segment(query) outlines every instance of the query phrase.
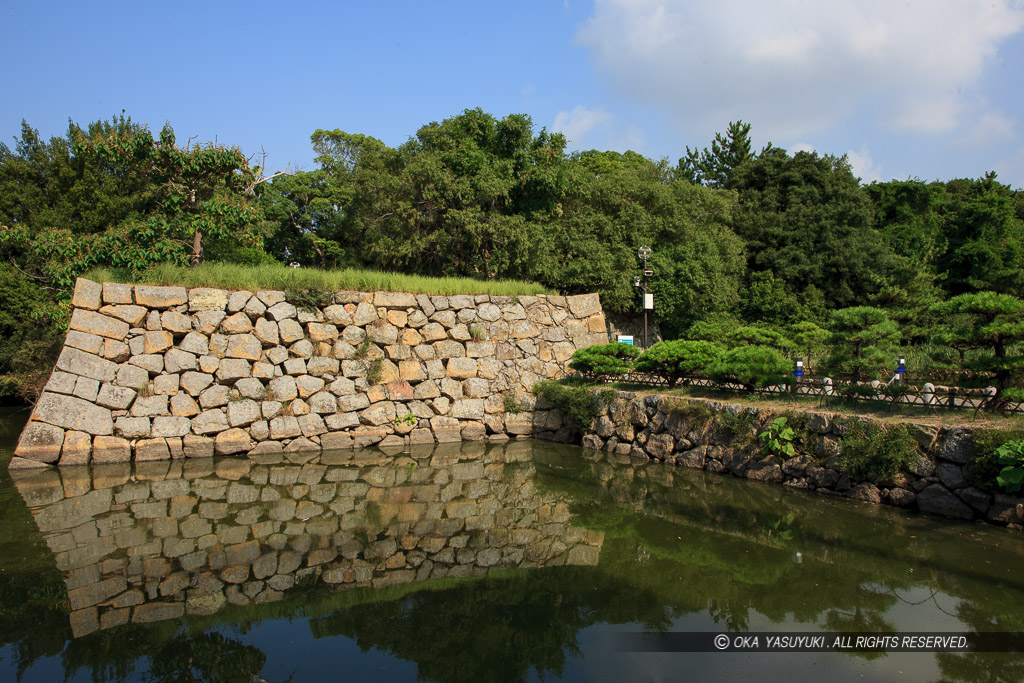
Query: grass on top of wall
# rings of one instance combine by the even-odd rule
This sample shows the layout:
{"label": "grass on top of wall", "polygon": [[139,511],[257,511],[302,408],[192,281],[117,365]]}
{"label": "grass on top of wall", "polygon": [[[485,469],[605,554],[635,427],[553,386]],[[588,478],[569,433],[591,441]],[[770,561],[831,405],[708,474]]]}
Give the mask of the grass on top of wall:
{"label": "grass on top of wall", "polygon": [[555,293],[536,283],[508,280],[481,280],[453,277],[432,277],[352,269],[330,271],[310,268],[291,268],[283,264],[251,266],[222,263],[205,263],[193,268],[187,268],[165,264],[158,265],[134,277],[126,270],[99,268],[90,271],[82,277],[93,281],[193,287],[214,287],[232,290],[309,290],[393,291],[440,295],[470,295],[481,294],[505,296],[519,296]]}

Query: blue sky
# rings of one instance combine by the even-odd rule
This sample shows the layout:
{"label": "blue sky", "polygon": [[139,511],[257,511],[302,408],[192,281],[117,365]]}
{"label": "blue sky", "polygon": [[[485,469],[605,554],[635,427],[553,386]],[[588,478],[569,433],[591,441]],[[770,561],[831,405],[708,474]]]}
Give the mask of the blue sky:
{"label": "blue sky", "polygon": [[169,120],[182,142],[189,136],[242,147],[249,154],[266,150],[268,170],[314,168],[308,136],[319,127],[372,135],[391,145],[401,144],[421,126],[478,106],[499,118],[512,112],[530,114],[536,127],[565,132],[573,149],[632,149],[650,157],[677,160],[689,147],[703,147],[733,119],[749,121],[755,143],[848,156],[862,180],[974,178],[995,169],[1002,181],[1024,188],[1024,0],[831,0],[825,4],[795,0],[523,0],[513,3],[465,2],[172,2],[0,2],[4,96],[0,104],[0,137],[10,146],[24,119],[45,136],[64,134],[69,117],[82,125],[124,112],[156,130]]}

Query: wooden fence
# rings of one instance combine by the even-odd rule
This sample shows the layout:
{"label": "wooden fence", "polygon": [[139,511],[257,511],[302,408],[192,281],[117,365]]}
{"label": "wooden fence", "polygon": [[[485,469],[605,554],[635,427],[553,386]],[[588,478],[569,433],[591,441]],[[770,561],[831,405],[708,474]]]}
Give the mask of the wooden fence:
{"label": "wooden fence", "polygon": [[[676,385],[760,395],[768,397],[797,396],[818,397],[820,405],[832,400],[852,401],[884,406],[897,411],[904,406],[928,408],[933,410],[950,409],[1007,413],[1024,413],[1024,402],[997,398],[993,387],[977,389],[927,384],[918,386],[902,381],[862,383],[826,378],[803,378],[791,384],[755,388],[752,393],[750,388],[737,383],[721,382],[698,376],[681,379]],[[614,382],[665,387],[669,384],[666,378],[658,374],[633,372],[623,375],[604,375],[586,374],[587,378],[597,381]]]}

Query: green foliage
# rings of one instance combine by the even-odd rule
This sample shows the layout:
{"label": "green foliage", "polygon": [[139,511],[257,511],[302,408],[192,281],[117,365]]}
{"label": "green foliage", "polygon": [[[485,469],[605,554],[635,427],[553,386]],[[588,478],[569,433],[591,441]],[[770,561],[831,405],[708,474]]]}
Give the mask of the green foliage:
{"label": "green foliage", "polygon": [[1014,345],[1024,342],[1024,301],[1014,296],[992,292],[978,292],[959,295],[933,307],[933,311],[947,321],[947,326],[938,336],[938,340],[960,350],[990,348],[993,354],[978,358],[967,364],[971,369],[990,373],[999,388],[1004,389],[1020,383],[1024,373],[1024,355],[1013,353]]}
{"label": "green foliage", "polygon": [[730,332],[741,324],[737,319],[727,316],[717,316],[696,322],[689,327],[684,334],[685,338],[691,340],[700,340],[713,342],[722,346],[730,346]]}
{"label": "green foliage", "polygon": [[474,323],[469,326],[468,330],[470,334],[473,341],[480,341],[485,338],[485,334],[483,329],[478,323]]}
{"label": "green foliage", "polygon": [[999,464],[1003,466],[997,477],[998,484],[1008,493],[1015,493],[1019,491],[1024,481],[1024,441],[1009,441],[998,447],[995,451],[995,455]]}
{"label": "green foliage", "polygon": [[569,366],[578,372],[605,375],[618,375],[630,372],[633,367],[633,359],[637,357],[640,352],[634,345],[621,342],[613,342],[605,345],[597,345],[576,350],[573,355]]}
{"label": "green foliage", "polygon": [[666,378],[670,388],[675,386],[680,379],[702,374],[719,359],[723,352],[722,348],[713,342],[703,341],[674,340],[658,342],[642,353],[634,363],[635,370],[656,374]]}
{"label": "green foliage", "polygon": [[30,402],[36,399],[48,378],[63,342],[59,324],[67,318],[67,300],[55,301],[52,292],[40,286],[37,282],[25,277],[10,265],[0,263],[0,397],[19,398]]}
{"label": "green foliage", "polygon": [[791,540],[793,536],[791,528],[796,516],[792,513],[788,513],[787,515],[767,524],[761,525],[760,532],[770,540],[782,544]]}
{"label": "green foliage", "polygon": [[196,268],[183,268],[163,263],[136,274],[124,270],[101,268],[90,270],[83,276],[95,281],[135,282],[159,285],[177,285],[189,287],[208,286],[239,290],[312,290],[396,291],[438,295],[485,294],[502,296],[548,294],[554,292],[534,283],[502,280],[484,281],[467,278],[444,278],[352,269],[333,271],[308,268],[290,268],[282,264],[247,266],[235,264],[205,262]]}
{"label": "green foliage", "polygon": [[0,230],[0,249],[24,271],[55,287],[69,288],[84,271],[97,266],[112,266],[138,273],[159,262],[200,263],[205,240],[211,237],[260,248],[261,235],[256,228],[261,216],[253,195],[260,181],[260,168],[251,168],[241,150],[209,144],[178,147],[173,130],[166,124],[156,138],[145,128],[123,117],[108,123],[91,124],[86,131],[70,123],[67,138],[41,143],[37,133],[24,124],[22,140],[14,154],[5,146],[0,147],[0,189],[10,192],[9,202],[0,207],[0,223],[9,226]]}
{"label": "green foliage", "polygon": [[858,306],[834,311],[830,317],[830,342],[832,351],[825,364],[827,372],[847,374],[855,381],[872,379],[891,374],[895,367],[896,355],[896,344],[900,334],[895,323],[891,321],[885,311],[867,306]]}
{"label": "green foliage", "polygon": [[795,453],[794,442],[795,434],[793,429],[787,426],[788,419],[784,416],[779,416],[759,436],[764,452],[770,455],[780,455],[786,457],[792,457]]}
{"label": "green foliage", "polygon": [[790,363],[782,354],[772,348],[759,346],[742,346],[727,350],[710,368],[711,377],[717,381],[734,382],[741,384],[749,391],[772,385],[787,383]]}
{"label": "green foliage", "polygon": [[609,389],[595,392],[588,386],[584,384],[564,384],[554,380],[548,380],[539,383],[532,388],[534,392],[540,400],[562,412],[570,421],[573,428],[579,433],[587,432],[601,408],[610,405],[615,395],[614,391]]}
{"label": "green foliage", "polygon": [[784,354],[791,353],[794,349],[794,342],[782,332],[763,325],[751,325],[749,326],[738,326],[728,331],[725,336],[726,345],[731,348],[743,346],[761,346],[774,348]]}
{"label": "green foliage", "polygon": [[673,406],[670,412],[678,414],[684,417],[687,421],[695,424],[702,425],[713,419],[715,414],[709,409],[704,401],[696,400],[683,400]]}
{"label": "green foliage", "polygon": [[366,379],[369,385],[373,385],[377,384],[382,380],[383,358],[374,358],[367,366],[367,370]]}
{"label": "green foliage", "polygon": [[793,342],[796,352],[802,353],[805,364],[805,369],[809,372],[813,371],[815,359],[820,357],[825,353],[829,332],[812,322],[804,321],[793,325],[787,329],[788,336]]}
{"label": "green foliage", "polygon": [[842,452],[839,462],[840,469],[856,480],[864,480],[876,482],[891,479],[911,465],[917,457],[917,444],[906,425],[900,424],[885,428],[870,422],[855,420],[849,426],[849,431],[841,437]]}
{"label": "green foliage", "polygon": [[314,312],[330,304],[333,300],[333,292],[329,290],[321,288],[312,288],[314,289],[288,290],[285,292],[286,300],[300,310],[310,312]]}
{"label": "green foliage", "polygon": [[524,412],[526,408],[517,398],[514,394],[507,393],[502,396],[503,402],[503,408],[506,413],[517,413]]}
{"label": "green foliage", "polygon": [[953,180],[945,184],[945,192],[949,199],[942,211],[942,229],[948,245],[943,254],[937,258],[938,271],[944,276],[943,287],[951,295],[982,291],[1018,294],[1024,290],[1024,218],[1015,207],[1015,193],[1009,186],[999,183],[993,171],[978,180],[961,179]]}
{"label": "green foliage", "polygon": [[361,360],[366,358],[372,345],[370,338],[368,336],[363,338],[363,340],[358,347],[356,347],[354,354],[355,359]]}
{"label": "green foliage", "polygon": [[779,326],[791,324],[802,321],[823,321],[826,316],[826,304],[823,294],[813,285],[809,285],[801,293],[793,292],[784,280],[777,278],[770,270],[749,273],[747,284],[741,296],[740,311],[743,318],[752,322]]}
{"label": "green foliage", "polygon": [[740,120],[729,123],[725,136],[717,132],[710,149],[706,148],[700,151],[686,147],[686,156],[678,160],[678,174],[692,183],[706,184],[715,187],[729,187],[735,170],[742,164],[754,159],[749,134],[752,125]]}
{"label": "green foliage", "polygon": [[751,413],[744,411],[734,413],[728,411],[712,414],[709,410],[707,419],[715,419],[720,425],[729,438],[731,445],[735,448],[743,449],[750,445],[755,440],[757,417]]}
{"label": "green foliage", "polygon": [[414,426],[418,423],[418,419],[416,415],[411,412],[395,419],[396,424],[403,424],[407,425]]}
{"label": "green foliage", "polygon": [[825,310],[857,305],[876,292],[888,278],[894,267],[892,253],[878,233],[873,230],[873,208],[852,172],[847,158],[803,152],[791,156],[779,148],[771,148],[736,169],[729,185],[738,191],[739,205],[730,224],[745,243],[749,272],[770,272],[785,285],[785,291],[810,299],[805,294],[812,285],[822,298]]}
{"label": "green foliage", "polygon": [[994,491],[998,486],[997,478],[1003,467],[1000,462],[996,451],[1006,443],[1024,441],[1024,428],[1018,427],[1004,428],[989,428],[975,430],[972,443],[971,456],[965,468],[965,476],[969,484],[987,491]]}

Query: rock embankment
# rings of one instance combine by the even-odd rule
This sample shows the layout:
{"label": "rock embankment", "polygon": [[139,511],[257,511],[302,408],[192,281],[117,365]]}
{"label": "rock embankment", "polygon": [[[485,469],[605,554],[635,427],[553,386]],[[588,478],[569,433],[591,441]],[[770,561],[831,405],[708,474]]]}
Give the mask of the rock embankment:
{"label": "rock embankment", "polygon": [[[581,437],[583,447],[660,461],[879,504],[886,504],[959,519],[974,519],[1021,528],[1024,523],[1024,499],[984,489],[971,483],[974,432],[969,428],[905,423],[916,444],[913,461],[892,478],[868,480],[850,475],[842,465],[843,437],[850,431],[850,420],[871,420],[867,418],[817,411],[800,412],[802,455],[790,458],[766,454],[758,437],[781,412],[776,407],[750,407],[716,401],[618,392],[614,401],[593,420],[590,430]],[[556,418],[557,412],[551,410],[538,437],[564,440],[569,430]]]}
{"label": "rock embankment", "polygon": [[394,292],[336,292],[324,306],[304,308],[290,302],[286,293],[100,283],[77,281],[68,333],[62,353],[14,453],[11,468],[260,453],[508,438],[533,432],[530,391],[535,381],[562,376],[575,349],[608,341],[599,296],[431,296]]}

